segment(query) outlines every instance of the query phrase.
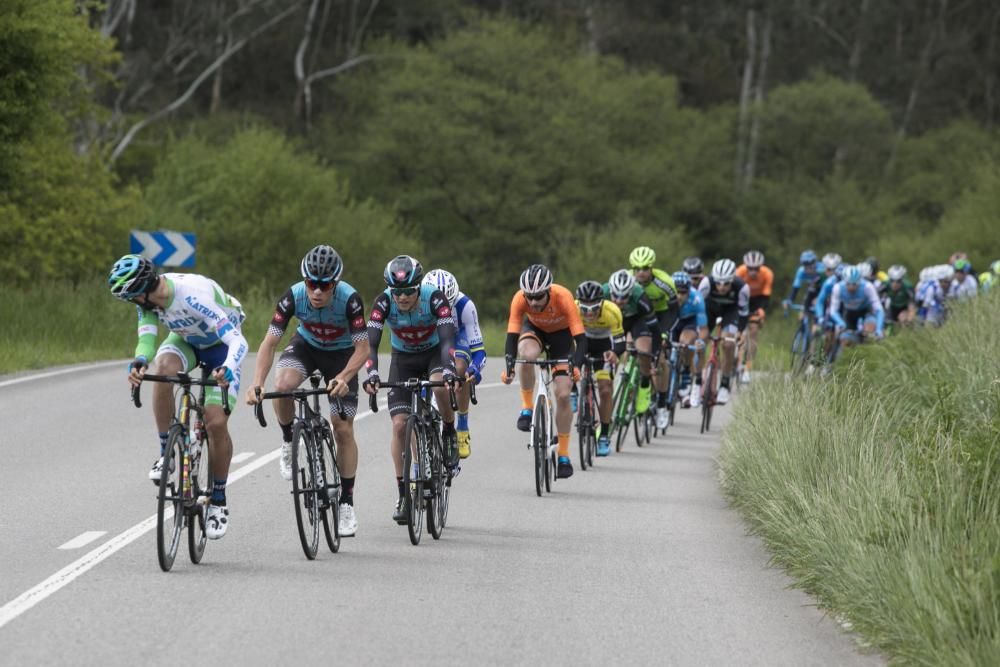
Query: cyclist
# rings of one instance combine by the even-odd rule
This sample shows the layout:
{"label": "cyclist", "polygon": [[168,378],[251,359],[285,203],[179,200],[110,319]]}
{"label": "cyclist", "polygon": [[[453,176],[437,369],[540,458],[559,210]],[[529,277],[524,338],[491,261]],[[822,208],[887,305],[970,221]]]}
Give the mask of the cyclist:
{"label": "cyclist", "polygon": [[457,392],[458,410],[456,424],[459,456],[463,459],[471,456],[471,437],[468,425],[468,415],[471,399],[471,383],[479,384],[482,378],[481,374],[486,362],[486,355],[483,336],[479,322],[477,308],[471,299],[461,291],[454,275],[443,269],[434,269],[425,275],[423,282],[440,290],[448,300],[451,305],[457,328],[455,350],[455,362],[458,375],[467,379]]}
{"label": "cyclist", "polygon": [[877,258],[873,256],[869,256],[864,261],[870,268],[871,275],[869,279],[873,284],[879,294],[882,294],[889,280],[888,275],[885,271],[881,271],[879,265]]}
{"label": "cyclist", "polygon": [[691,283],[696,291],[704,276],[704,269],[702,260],[698,257],[687,257],[683,261],[681,270],[689,275]]}
{"label": "cyclist", "polygon": [[978,282],[973,273],[972,265],[968,259],[959,259],[954,262],[953,266],[955,273],[955,279],[951,286],[949,293],[950,298],[961,300],[977,296],[978,292]]}
{"label": "cyclist", "polygon": [[748,383],[750,379],[750,371],[756,354],[759,329],[763,327],[772,291],[774,276],[772,270],[764,264],[765,259],[763,254],[756,250],[750,250],[743,256],[744,263],[736,269],[736,275],[750,286],[750,299],[749,303],[750,317],[747,329],[747,347],[744,366],[740,379],[741,383]]}
{"label": "cyclist", "polygon": [[[565,479],[573,475],[573,468],[569,454],[572,413],[570,403],[571,385],[579,380],[580,369],[585,361],[587,352],[587,340],[582,322],[572,294],[567,288],[554,283],[552,275],[548,268],[540,264],[533,264],[522,272],[519,282],[520,289],[513,296],[509,314],[505,347],[506,367],[500,378],[504,384],[510,384],[515,377],[514,355],[527,360],[537,360],[544,349],[551,359],[567,358],[573,352],[572,377],[568,367],[557,367],[552,374],[557,406],[555,418],[558,441],[557,477]],[[530,431],[533,412],[532,404],[535,382],[534,366],[522,365],[520,383],[522,409],[517,420],[517,428],[522,431]]]}
{"label": "cyclist", "polygon": [[884,307],[887,312],[887,321],[891,323],[897,323],[903,326],[908,326],[914,319],[916,312],[916,299],[913,287],[906,278],[907,268],[901,265],[892,265],[887,272],[888,282],[884,292]]}
{"label": "cyclist", "polygon": [[980,286],[983,291],[986,291],[991,289],[1000,283],[1000,260],[995,260],[990,266],[988,271],[980,274],[979,279]]}
{"label": "cyclist", "polygon": [[[254,378],[246,394],[246,402],[251,405],[259,402],[258,392],[262,392],[274,360],[274,355],[293,317],[299,320],[294,336],[278,359],[275,390],[279,392],[292,391],[317,369],[322,373],[329,393],[331,423],[337,445],[337,456],[342,476],[339,518],[339,533],[344,536],[355,536],[358,527],[354,506],[354,490],[358,461],[358,452],[353,425],[358,403],[358,372],[368,358],[369,346],[362,298],[352,286],[342,280],[343,262],[335,249],[328,245],[317,245],[304,256],[300,264],[301,281],[289,287],[278,301],[269,325],[258,349]],[[281,455],[279,459],[280,474],[286,481],[292,478],[291,450],[294,403],[290,397],[274,400],[274,409],[282,434]],[[333,408],[336,396],[340,398],[346,417],[342,420]]]}
{"label": "cyclist", "polygon": [[943,275],[941,266],[927,267],[921,271],[920,278],[916,291],[917,315],[924,323],[937,325],[943,322],[945,315],[945,293],[941,286],[939,277]]}
{"label": "cyclist", "polygon": [[597,444],[597,456],[607,456],[610,452],[610,428],[612,408],[612,377],[609,371],[609,365],[617,365],[619,356],[625,352],[626,344],[622,313],[616,304],[605,298],[601,283],[590,280],[580,284],[576,291],[577,303],[587,339],[588,361],[591,365],[597,383],[601,429]]}
{"label": "cyclist", "polygon": [[[824,277],[817,271],[817,256],[813,250],[807,249],[800,254],[799,266],[794,277],[789,295],[782,303],[783,309],[787,311],[791,304],[795,302],[799,290],[805,285],[807,292],[807,302],[815,285],[823,283]],[[833,256],[828,254],[824,259]],[[826,262],[823,267],[827,267]]]}
{"label": "cyclist", "polygon": [[[241,304],[211,279],[197,274],[171,273],[158,274],[150,259],[137,255],[124,255],[113,266],[107,280],[113,296],[136,305],[138,314],[138,342],[128,378],[130,384],[139,387],[155,349],[154,363],[158,374],[169,375],[192,371],[201,362],[211,369],[218,386],[208,388],[204,415],[211,448],[212,493],[206,516],[205,533],[211,540],[225,536],[229,521],[226,487],[233,447],[223,406],[221,387],[228,387],[229,408],[234,407],[239,389],[241,366],[249,347],[240,329],[245,317]],[[160,441],[160,455],[147,476],[156,483],[160,482],[163,457],[174,406],[172,385],[157,383],[153,389],[153,410]],[[169,330],[166,339],[156,348],[159,322]]]}
{"label": "cyclist", "polygon": [[743,280],[736,276],[736,265],[731,259],[720,259],[713,265],[711,274],[703,278],[699,288],[704,299],[709,323],[713,323],[721,317],[721,333],[723,337],[720,387],[715,403],[722,404],[728,403],[730,379],[732,371],[737,337],[743,333],[749,319],[749,310],[750,288]]}
{"label": "cyclist", "polygon": [[[421,264],[411,256],[399,255],[388,262],[384,271],[385,290],[376,297],[367,324],[369,342],[368,377],[363,386],[367,394],[374,395],[379,387],[378,351],[384,327],[389,327],[391,352],[389,382],[395,382],[417,377],[427,377],[433,381],[453,382],[458,377],[451,353],[455,336],[455,322],[447,297],[436,287],[422,283],[423,271]],[[393,520],[400,524],[406,524],[409,517],[409,494],[405,493],[403,482],[403,453],[406,423],[410,410],[411,395],[409,389],[391,388],[388,397],[388,407],[393,426],[391,449],[398,494]],[[442,421],[442,438],[449,467],[454,469],[458,461],[454,417],[446,387],[434,388]]]}
{"label": "cyclist", "polygon": [[857,341],[856,332],[863,327],[864,335],[881,338],[883,334],[884,318],[884,311],[876,290],[871,282],[863,278],[861,269],[856,265],[845,269],[842,280],[832,291],[830,302],[830,310],[831,318],[838,328],[838,332],[845,347],[849,347]]}
{"label": "cyclist", "polygon": [[823,346],[824,356],[828,357],[835,341],[834,325],[829,315],[829,309],[830,297],[834,287],[839,283],[844,266],[840,254],[829,253],[823,257],[824,273],[824,278],[813,283],[806,297],[804,305],[812,308],[815,319],[814,335],[820,330],[824,331]]}
{"label": "cyclist", "polygon": [[[605,299],[610,299],[621,311],[623,318],[623,328],[630,337],[637,351],[649,354],[653,353],[654,341],[660,340],[659,321],[651,301],[629,270],[621,269],[610,276],[608,282],[603,285],[603,294]],[[658,392],[656,415],[657,427],[666,429],[669,423],[669,414],[666,409],[666,392]],[[645,377],[645,385],[649,386],[651,371],[650,357],[639,355],[640,375]]]}
{"label": "cyclist", "polygon": [[[634,248],[629,256],[629,262],[636,280],[645,292],[653,306],[658,319],[661,336],[653,339],[652,352],[654,356],[659,350],[662,337],[670,331],[676,321],[679,311],[679,305],[675,288],[671,276],[663,270],[654,268],[656,254],[651,248],[644,246]],[[653,383],[660,395],[665,394],[668,388],[667,384],[669,380],[668,355],[660,355],[658,368]],[[636,414],[642,414],[649,408],[651,389],[648,376],[642,376],[636,404]],[[657,408],[661,407],[662,398],[658,398]],[[644,363],[641,357],[640,364]]]}
{"label": "cyclist", "polygon": [[[692,287],[691,277],[685,272],[681,271],[672,275],[678,294],[680,305],[680,314],[671,336],[672,341],[684,345],[695,345],[703,350],[709,335],[707,315],[703,298],[700,292]],[[688,348],[680,349],[679,359],[681,366],[689,368],[691,376],[695,378],[696,387],[702,384],[700,371],[705,359],[703,354],[696,369],[694,362],[694,356]],[[684,400],[683,407],[700,407],[700,391],[687,388],[677,394]]]}

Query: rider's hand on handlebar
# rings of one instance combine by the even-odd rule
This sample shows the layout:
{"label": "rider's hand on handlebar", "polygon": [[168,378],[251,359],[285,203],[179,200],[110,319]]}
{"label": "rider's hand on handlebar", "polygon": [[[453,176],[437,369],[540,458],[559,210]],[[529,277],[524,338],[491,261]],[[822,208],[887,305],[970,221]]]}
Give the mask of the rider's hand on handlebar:
{"label": "rider's hand on handlebar", "polygon": [[330,380],[327,386],[327,391],[331,398],[345,397],[349,392],[349,388],[348,383],[347,383],[336,378]]}
{"label": "rider's hand on handlebar", "polygon": [[370,395],[375,395],[379,388],[380,382],[380,378],[377,372],[370,372],[367,380],[363,383],[363,387],[366,393]]}
{"label": "rider's hand on handlebar", "polygon": [[613,365],[618,365],[618,357],[613,350],[608,350],[604,352],[603,357],[604,361]]}
{"label": "rider's hand on handlebar", "polygon": [[138,357],[130,364],[129,371],[128,380],[131,385],[135,387],[140,385],[143,377],[148,367],[147,360],[143,357]]}
{"label": "rider's hand on handlebar", "polygon": [[261,402],[260,396],[263,392],[263,387],[255,385],[249,388],[246,394],[246,403],[249,405],[255,405]]}
{"label": "rider's hand on handlebar", "polygon": [[574,383],[579,382],[581,377],[581,368],[574,366],[572,369],[572,379]]}
{"label": "rider's hand on handlebar", "polygon": [[228,386],[235,379],[232,373],[226,366],[220,366],[213,371],[212,375],[219,387],[224,388]]}
{"label": "rider's hand on handlebar", "polygon": [[502,372],[500,377],[502,384],[508,385],[514,380],[515,376],[515,372],[513,368]]}

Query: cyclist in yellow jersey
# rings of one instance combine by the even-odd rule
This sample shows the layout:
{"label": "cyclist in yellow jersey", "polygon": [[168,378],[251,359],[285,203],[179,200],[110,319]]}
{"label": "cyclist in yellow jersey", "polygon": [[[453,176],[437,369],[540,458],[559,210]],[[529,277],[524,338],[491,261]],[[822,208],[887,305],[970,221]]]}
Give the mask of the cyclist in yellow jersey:
{"label": "cyclist in yellow jersey", "polygon": [[597,445],[597,456],[607,456],[610,452],[610,425],[612,409],[612,377],[608,367],[617,363],[620,355],[624,353],[626,344],[622,313],[618,306],[610,300],[604,299],[603,285],[593,280],[581,283],[576,290],[577,303],[588,342],[588,354],[587,363],[591,364],[597,384],[598,408],[601,424],[600,434]]}

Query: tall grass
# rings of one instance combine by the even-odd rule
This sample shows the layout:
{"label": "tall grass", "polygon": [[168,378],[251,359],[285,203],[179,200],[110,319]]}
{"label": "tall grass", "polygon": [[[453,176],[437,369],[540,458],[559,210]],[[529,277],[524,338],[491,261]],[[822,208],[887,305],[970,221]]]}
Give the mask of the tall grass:
{"label": "tall grass", "polygon": [[1000,655],[1000,357],[1000,293],[959,309],[945,328],[908,333],[852,354],[828,381],[811,378],[791,380],[781,375],[762,380],[735,405],[736,417],[726,432],[720,462],[723,487],[730,498],[766,542],[776,562],[785,567],[800,587],[817,597],[821,605],[852,625],[867,642],[902,664],[994,665]]}

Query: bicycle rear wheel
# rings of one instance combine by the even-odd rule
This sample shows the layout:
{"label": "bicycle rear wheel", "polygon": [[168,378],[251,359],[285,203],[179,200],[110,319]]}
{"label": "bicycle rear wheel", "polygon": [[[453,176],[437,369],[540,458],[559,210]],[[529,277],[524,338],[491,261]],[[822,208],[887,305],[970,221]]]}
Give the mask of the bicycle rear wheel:
{"label": "bicycle rear wheel", "polygon": [[185,521],[183,502],[182,476],[184,443],[186,435],[185,429],[180,423],[175,423],[169,428],[166,448],[163,453],[163,462],[157,500],[157,551],[160,567],[165,572],[171,569],[175,559]]}
{"label": "bicycle rear wheel", "polygon": [[[408,494],[409,509],[407,525],[410,542],[415,546],[419,544],[422,536],[423,520],[425,508],[424,491],[424,480],[427,474],[427,463],[422,461],[423,453],[427,451],[427,445],[423,431],[418,425],[416,415],[410,415],[406,423],[404,446],[404,488]],[[413,474],[414,448],[418,456],[418,463],[415,478]]]}
{"label": "bicycle rear wheel", "polygon": [[802,367],[802,361],[806,354],[806,335],[803,326],[800,324],[793,338],[790,351],[790,369],[793,373],[799,371]]}
{"label": "bicycle rear wheel", "polygon": [[312,432],[302,422],[297,421],[293,429],[292,452],[292,468],[293,494],[298,532],[302,548],[307,559],[312,560],[316,558],[319,542],[319,529],[321,521],[318,496],[313,477],[315,445]]}
{"label": "bicycle rear wheel", "polygon": [[321,508],[324,502],[328,505],[327,510],[322,512],[322,520],[326,542],[331,552],[335,553],[339,551],[341,539],[339,532],[339,507],[341,487],[341,478],[336,459],[336,451],[332,434],[328,427],[323,429],[318,438],[317,454],[320,458],[326,488],[321,493],[325,491],[326,497],[325,502],[320,495]]}
{"label": "bicycle rear wheel", "polygon": [[[197,564],[201,562],[207,542],[207,535],[205,529],[205,523],[207,511],[207,503],[197,502],[190,507],[187,520],[189,556],[192,563]],[[209,485],[211,465],[209,441],[205,440],[202,445],[201,453],[197,462],[192,461],[192,487],[193,497],[198,500],[211,495],[211,489]]]}
{"label": "bicycle rear wheel", "polygon": [[577,418],[577,426],[578,442],[580,455],[579,459],[582,470],[586,470],[589,464],[587,454],[589,443],[589,433],[593,427],[593,423],[592,406],[589,399],[589,381],[585,378],[581,383],[580,391],[578,395],[578,402],[579,406]]}
{"label": "bicycle rear wheel", "polygon": [[430,496],[428,500],[427,527],[433,539],[438,540],[442,535],[447,515],[447,475],[442,444],[440,438],[436,433],[432,433],[430,443],[430,459],[431,465],[430,486]]}
{"label": "bicycle rear wheel", "polygon": [[539,396],[535,406],[535,410],[533,414],[532,435],[532,446],[534,457],[534,473],[536,494],[541,497],[547,474],[547,465],[546,461],[548,445],[548,435],[545,426],[548,420],[544,397]]}
{"label": "bicycle rear wheel", "polygon": [[702,399],[702,415],[701,434],[709,430],[717,391],[718,371],[717,364],[714,360],[710,360],[706,366],[703,383],[704,383],[704,393]]}
{"label": "bicycle rear wheel", "polygon": [[614,416],[614,420],[617,426],[616,449],[616,453],[622,450],[630,428],[633,416],[632,411],[634,408],[635,394],[630,380],[627,379],[622,381],[623,389],[619,397],[619,401],[615,403]]}

